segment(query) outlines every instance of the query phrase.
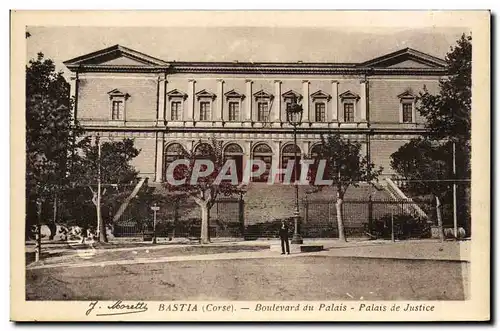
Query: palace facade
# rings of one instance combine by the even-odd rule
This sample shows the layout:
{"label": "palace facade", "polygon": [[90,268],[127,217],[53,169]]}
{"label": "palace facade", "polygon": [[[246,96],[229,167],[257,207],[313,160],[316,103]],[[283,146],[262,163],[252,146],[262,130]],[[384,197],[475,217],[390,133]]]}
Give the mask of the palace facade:
{"label": "palace facade", "polygon": [[304,110],[301,124],[298,128],[297,145],[301,155],[306,156],[313,154],[322,134],[336,131],[362,144],[363,150],[374,163],[384,167],[384,175],[388,176],[394,173],[390,166],[390,155],[410,139],[424,132],[423,118],[416,112],[415,97],[426,87],[432,94],[438,91],[440,78],[446,74],[445,60],[408,48],[359,63],[302,63],[194,62],[164,61],[122,46],[117,45],[63,62],[72,72],[71,83],[75,117],[90,135],[98,134],[105,139],[133,138],[141,153],[133,162],[141,175],[155,182],[163,182],[167,165],[176,157],[179,148],[192,149],[214,136],[223,142],[225,155],[235,160],[240,169],[249,158],[259,158],[269,164],[273,161],[283,165],[294,155],[293,127],[286,122],[286,106],[294,100],[298,100]]}

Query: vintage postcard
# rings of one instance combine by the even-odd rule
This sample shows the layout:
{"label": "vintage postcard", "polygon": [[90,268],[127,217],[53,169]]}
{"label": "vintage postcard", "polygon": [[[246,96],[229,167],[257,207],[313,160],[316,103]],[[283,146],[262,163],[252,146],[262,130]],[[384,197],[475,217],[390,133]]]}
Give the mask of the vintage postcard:
{"label": "vintage postcard", "polygon": [[15,321],[486,321],[490,319],[490,66],[490,13],[486,11],[316,11],[251,12],[113,11],[11,11],[11,168],[11,319]]}

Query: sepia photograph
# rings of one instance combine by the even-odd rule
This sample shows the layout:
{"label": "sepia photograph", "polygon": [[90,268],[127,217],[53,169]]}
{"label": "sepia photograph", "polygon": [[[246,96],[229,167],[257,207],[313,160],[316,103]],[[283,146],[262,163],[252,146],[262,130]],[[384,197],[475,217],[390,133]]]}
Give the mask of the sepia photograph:
{"label": "sepia photograph", "polygon": [[[16,231],[17,267],[11,278],[22,283],[16,299],[28,304],[58,307],[78,301],[79,313],[70,320],[139,319],[169,320],[187,313],[185,320],[210,319],[228,320],[245,313],[242,320],[261,314],[265,320],[312,318],[317,313],[332,321],[352,313],[356,321],[380,312],[381,319],[435,319],[446,304],[467,305],[473,299],[483,302],[483,319],[489,317],[488,296],[474,296],[473,283],[486,286],[490,279],[473,278],[471,269],[488,276],[490,267],[474,260],[474,245],[481,241],[484,256],[489,256],[489,198],[472,189],[473,156],[489,165],[489,149],[475,144],[489,140],[489,131],[474,125],[481,139],[472,139],[472,100],[478,88],[489,94],[489,68],[474,59],[476,48],[490,54],[466,20],[463,25],[426,23],[410,28],[401,19],[397,25],[363,25],[361,13],[331,13],[334,17],[356,15],[357,26],[281,24],[257,25],[242,20],[239,24],[157,25],[145,21],[135,26],[31,22],[19,12],[12,13],[14,23],[22,18],[23,35],[18,80],[26,89],[20,93],[20,125],[17,132],[22,163],[18,163],[20,199]],[[484,107],[474,110],[489,119],[489,96]],[[483,12],[475,16],[489,27],[489,16]],[[483,79],[473,75],[476,65],[482,65]],[[195,19],[196,12],[177,13]],[[46,318],[65,320],[64,313]],[[486,209],[479,215],[474,202]],[[482,174],[489,183],[489,167]],[[202,19],[218,14],[205,12]]]}

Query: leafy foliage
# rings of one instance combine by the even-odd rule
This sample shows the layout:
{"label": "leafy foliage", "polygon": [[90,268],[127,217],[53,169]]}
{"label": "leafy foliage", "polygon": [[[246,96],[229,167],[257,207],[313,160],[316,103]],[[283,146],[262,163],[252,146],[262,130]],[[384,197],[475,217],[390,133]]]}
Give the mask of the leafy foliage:
{"label": "leafy foliage", "polygon": [[361,154],[361,143],[345,139],[338,133],[334,133],[326,136],[322,135],[321,140],[321,145],[315,161],[326,160],[325,175],[324,177],[333,181],[332,185],[336,187],[339,197],[343,198],[347,189],[351,186],[358,187],[360,182],[370,182],[376,180],[382,172],[382,167],[376,169],[374,164],[369,162],[366,156]]}
{"label": "leafy foliage", "polygon": [[[216,182],[216,179],[223,170],[224,163],[222,143],[214,138],[212,138],[209,144],[200,142],[197,149],[190,151],[183,150],[179,156],[189,161],[188,166],[180,165],[176,167],[173,173],[173,177],[177,180],[185,178],[186,180],[182,185],[172,185],[167,181],[165,185],[168,190],[175,193],[192,197],[198,203],[206,203],[209,208],[211,208],[219,195],[230,196],[244,192],[244,187],[228,180],[223,180],[219,183]],[[195,170],[195,162],[199,160],[207,160],[212,162],[214,166],[213,172],[209,175],[204,177],[199,177],[195,183],[191,183],[191,179]],[[202,167],[202,171],[207,169]]]}
{"label": "leafy foliage", "polygon": [[404,214],[392,215],[388,214],[378,219],[373,221],[369,230],[371,234],[378,238],[391,239],[393,229],[394,231],[394,236],[396,240],[415,238],[421,239],[424,238],[429,238],[431,235],[431,231],[430,224],[424,219]]}
{"label": "leafy foliage", "polygon": [[439,94],[435,95],[430,94],[426,88],[419,96],[417,105],[417,109],[426,119],[426,126],[429,130],[430,136],[434,139],[454,140],[458,142],[465,143],[470,140],[471,128],[471,95],[472,83],[471,79],[472,57],[472,51],[471,36],[462,35],[457,44],[446,56],[447,68],[447,77],[439,81],[440,90]]}
{"label": "leafy foliage", "polygon": [[131,138],[120,141],[109,141],[101,143],[101,156],[99,161],[98,141],[92,142],[89,136],[81,140],[72,166],[72,170],[69,178],[73,186],[67,192],[66,203],[71,206],[68,211],[71,218],[78,219],[78,225],[88,228],[93,228],[95,224],[98,171],[99,165],[101,170],[101,181],[103,185],[101,191],[101,209],[104,221],[109,223],[121,202],[130,194],[138,180],[138,172],[130,163],[141,151],[134,147],[134,142]]}
{"label": "leafy foliage", "polygon": [[[209,228],[210,210],[216,201],[217,197],[221,195],[228,196],[245,193],[245,187],[225,179],[219,183],[216,179],[220,173],[225,173],[222,142],[212,137],[209,143],[204,143],[200,142],[197,148],[190,151],[181,150],[179,157],[187,160],[187,165],[180,165],[176,167],[172,174],[175,180],[187,179],[184,183],[179,185],[173,185],[167,179],[165,186],[168,191],[175,195],[190,197],[200,206],[202,215],[201,230],[201,239],[203,243],[209,243],[208,232]],[[204,160],[212,162],[214,169],[208,176],[198,178],[195,183],[190,182],[197,168],[194,163],[200,160]],[[203,171],[207,167],[200,169]]]}
{"label": "leafy foliage", "polygon": [[451,145],[447,142],[455,142],[456,150],[457,174],[457,178],[470,178],[470,163],[471,147],[470,143],[471,135],[471,95],[472,83],[471,79],[472,59],[472,51],[471,36],[462,35],[455,46],[446,56],[447,68],[447,77],[439,81],[440,90],[437,95],[430,94],[427,89],[418,96],[417,109],[426,119],[426,127],[428,131],[426,138],[443,144],[447,144],[451,151]]}
{"label": "leafy foliage", "polygon": [[49,59],[45,59],[43,53],[38,53],[37,59],[31,59],[26,67],[26,198],[26,225],[27,233],[36,219],[36,202],[42,203],[42,219],[50,218],[50,209],[47,203],[55,201],[57,193],[68,187],[69,183],[67,174],[70,170],[73,146],[76,138],[81,132],[78,126],[74,125],[71,112],[72,102],[69,95],[69,85],[64,78],[61,72],[56,72],[54,62]]}
{"label": "leafy foliage", "polygon": [[[391,165],[399,175],[409,180],[406,189],[413,195],[435,195],[446,205],[452,203],[452,179],[469,179],[471,174],[470,164],[471,152],[471,98],[472,82],[471,78],[472,58],[472,51],[471,36],[462,35],[455,45],[446,56],[447,70],[447,77],[439,82],[440,90],[436,95],[430,94],[426,87],[417,99],[417,109],[426,119],[425,127],[429,130],[423,138],[413,140],[399,148],[391,157]],[[459,183],[458,187],[457,204],[461,206],[458,211],[459,220],[465,225],[465,220],[470,220],[470,186]],[[456,173],[453,173],[453,144],[455,148]],[[444,208],[445,215],[450,213]]]}
{"label": "leafy foliage", "polygon": [[[138,171],[129,163],[141,153],[134,145],[133,139],[126,138],[121,141],[108,141],[100,143],[96,140],[93,144],[88,136],[80,143],[78,156],[73,166],[71,180],[78,185],[86,185],[95,186],[97,182],[99,163],[101,170],[101,182],[109,184],[133,184],[137,179]],[[99,160],[98,144],[101,143],[101,155]]]}
{"label": "leafy foliage", "polygon": [[450,183],[445,181],[452,175],[452,150],[449,144],[444,144],[424,138],[415,138],[398,149],[391,157],[391,166],[401,177],[412,179],[405,184],[405,189],[413,196],[427,195],[431,192],[441,195],[450,189]]}
{"label": "leafy foliage", "polygon": [[71,148],[76,132],[72,125],[72,119],[70,110],[71,104],[69,96],[69,86],[60,72],[55,72],[55,65],[50,59],[44,59],[43,53],[39,53],[37,60],[30,60],[26,70],[26,175],[28,196],[35,197],[50,197],[56,187],[61,185],[67,171],[68,152]]}
{"label": "leafy foliage", "polygon": [[[337,222],[339,239],[345,241],[345,233],[342,216],[343,200],[347,189],[351,186],[357,187],[362,182],[371,182],[377,180],[383,170],[382,166],[376,170],[374,164],[369,162],[366,156],[362,155],[361,150],[361,143],[355,142],[343,138],[339,133],[334,133],[326,136],[322,135],[320,149],[315,161],[319,163],[322,160],[326,160],[325,172],[326,178],[332,181],[331,185],[335,187],[337,192],[337,201],[336,205],[337,211]],[[320,189],[324,186],[316,186]]]}

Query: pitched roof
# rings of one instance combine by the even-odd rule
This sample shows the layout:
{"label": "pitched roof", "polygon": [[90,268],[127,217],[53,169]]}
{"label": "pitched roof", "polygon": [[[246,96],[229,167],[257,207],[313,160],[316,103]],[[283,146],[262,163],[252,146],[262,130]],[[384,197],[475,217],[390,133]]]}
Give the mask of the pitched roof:
{"label": "pitched roof", "polygon": [[408,60],[411,60],[432,67],[443,67],[447,64],[444,60],[411,48],[407,48],[383,55],[379,57],[360,63],[360,66],[371,67],[385,67]]}
{"label": "pitched roof", "polygon": [[137,62],[138,65],[165,66],[169,64],[162,60],[152,57],[148,55],[131,49],[117,44],[113,46],[77,57],[63,62],[68,68],[83,65],[101,64],[107,61],[120,57],[124,57],[129,58]]}
{"label": "pitched roof", "polygon": [[421,74],[444,75],[446,62],[442,59],[410,48],[400,50],[360,63],[339,63],[283,62],[187,62],[179,61],[167,62],[120,45],[116,45],[65,61],[64,63],[71,71],[111,71],[132,72],[136,71],[157,72],[163,72],[170,67],[172,73],[204,73],[208,72],[227,73],[268,73],[327,74],[407,74]]}

